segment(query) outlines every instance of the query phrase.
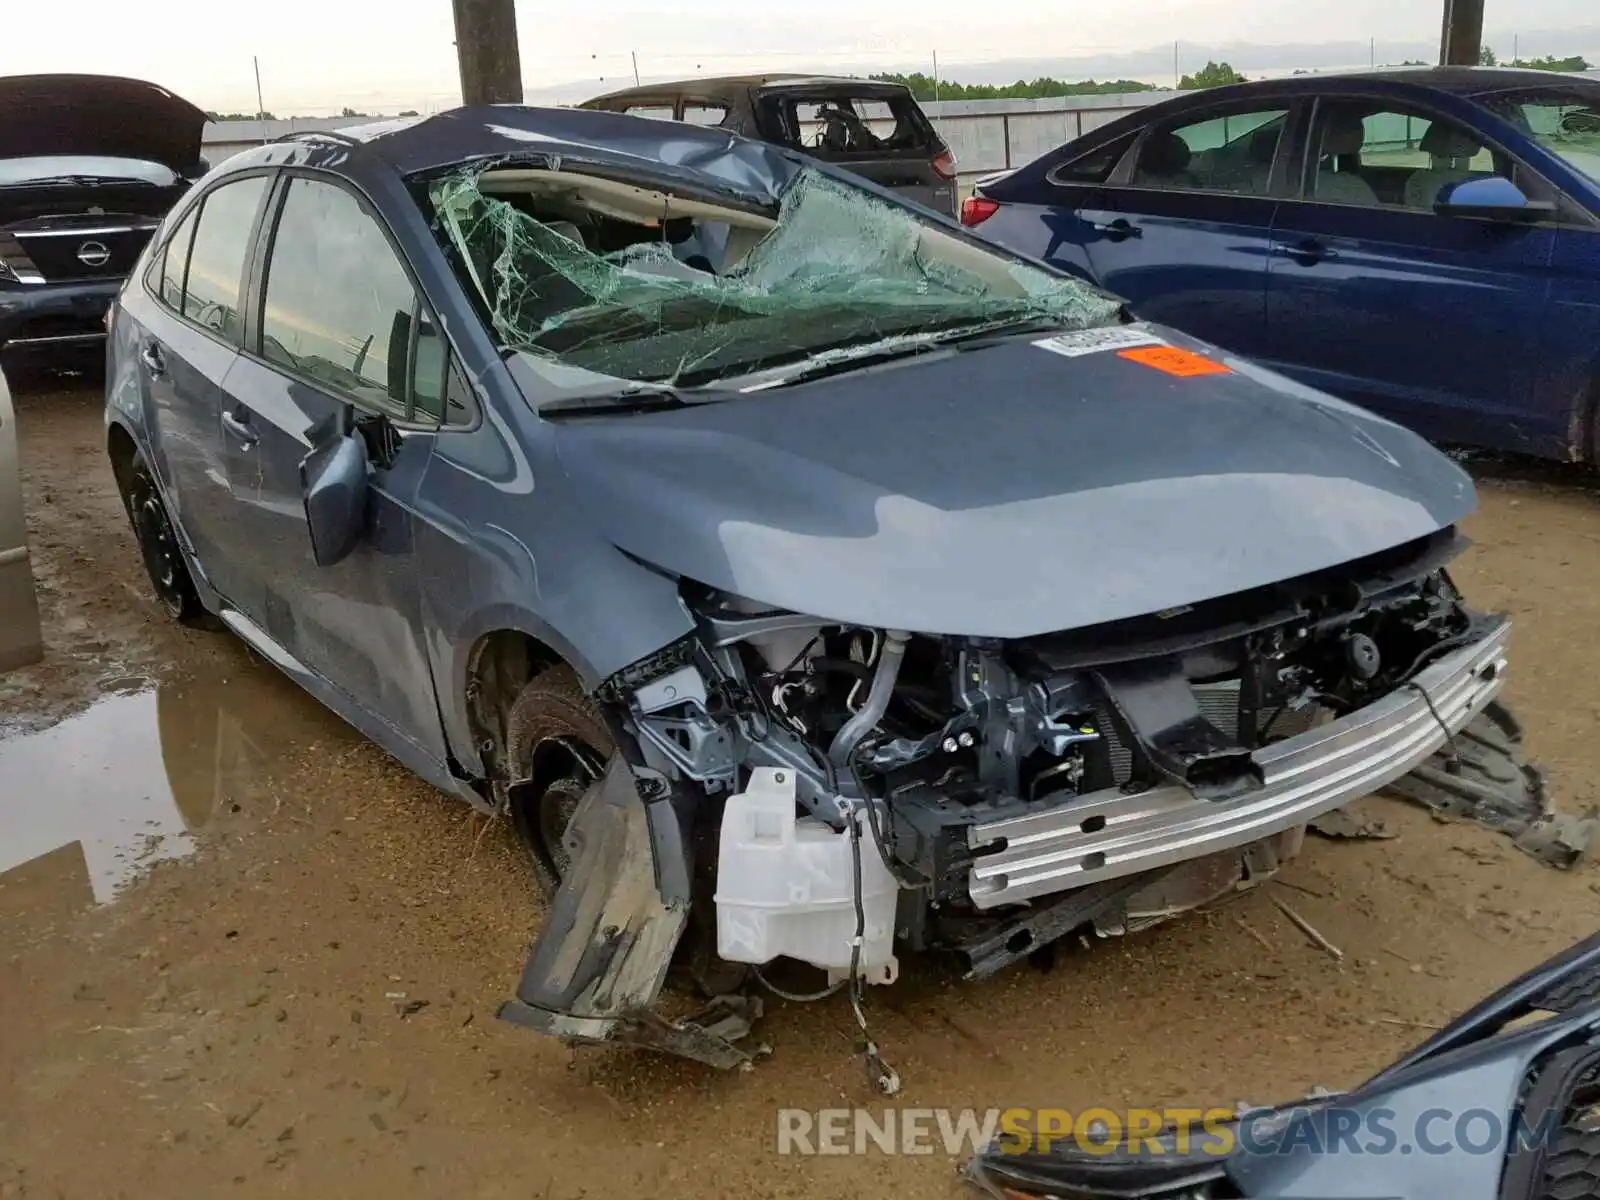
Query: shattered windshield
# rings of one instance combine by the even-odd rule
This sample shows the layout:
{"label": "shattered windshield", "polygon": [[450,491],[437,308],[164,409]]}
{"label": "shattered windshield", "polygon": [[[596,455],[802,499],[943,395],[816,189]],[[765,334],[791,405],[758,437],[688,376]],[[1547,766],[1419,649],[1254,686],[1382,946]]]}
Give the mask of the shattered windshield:
{"label": "shattered windshield", "polygon": [[435,216],[504,348],[615,379],[691,387],[788,363],[915,350],[970,333],[1021,325],[1077,329],[1115,321],[1120,304],[1069,278],[1052,274],[954,234],[935,221],[813,169],[799,170],[773,213],[696,200],[572,171],[491,169],[459,173],[431,185]]}

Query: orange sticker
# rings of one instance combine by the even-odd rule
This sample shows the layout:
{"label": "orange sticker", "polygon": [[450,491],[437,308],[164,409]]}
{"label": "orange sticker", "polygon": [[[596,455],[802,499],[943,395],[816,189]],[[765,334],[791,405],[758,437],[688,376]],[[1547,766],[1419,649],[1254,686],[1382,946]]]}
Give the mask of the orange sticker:
{"label": "orange sticker", "polygon": [[1230,368],[1204,356],[1185,349],[1168,345],[1158,345],[1118,351],[1119,356],[1174,376],[1184,378],[1231,374]]}

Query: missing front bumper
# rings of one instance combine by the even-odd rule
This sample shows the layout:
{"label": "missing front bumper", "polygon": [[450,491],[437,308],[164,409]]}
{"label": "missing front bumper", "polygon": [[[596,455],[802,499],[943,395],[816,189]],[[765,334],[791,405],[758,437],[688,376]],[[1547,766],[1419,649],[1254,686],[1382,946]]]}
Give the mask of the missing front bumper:
{"label": "missing front bumper", "polygon": [[969,872],[969,891],[976,908],[990,909],[1161,867],[1253,842],[1293,827],[1387,785],[1426,760],[1491,701],[1502,687],[1510,623],[1497,618],[1478,639],[1425,668],[1408,684],[1353,713],[1252,753],[1263,784],[1247,793],[1220,801],[1204,800],[1185,787],[1168,785],[1129,795],[1113,788],[1077,798],[1044,811],[972,826],[967,844],[983,854]]}
{"label": "missing front bumper", "polygon": [[614,755],[602,779],[588,791],[573,818],[571,833],[578,850],[553,901],[547,923],[532,947],[514,999],[504,1002],[496,1015],[516,1025],[554,1036],[571,1045],[625,1044],[656,1049],[727,1069],[745,1066],[760,1050],[740,1045],[762,1010],[754,997],[719,997],[696,1015],[673,1022],[653,1011],[688,916],[688,895],[670,865],[682,859],[682,847],[663,847],[675,834],[675,823],[659,824],[639,793],[637,779],[621,755]]}

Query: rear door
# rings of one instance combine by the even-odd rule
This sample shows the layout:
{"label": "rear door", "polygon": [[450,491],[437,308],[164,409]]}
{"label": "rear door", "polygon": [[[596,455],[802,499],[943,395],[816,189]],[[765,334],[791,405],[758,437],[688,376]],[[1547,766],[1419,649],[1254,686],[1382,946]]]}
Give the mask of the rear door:
{"label": "rear door", "polygon": [[138,322],[138,369],[158,473],[165,483],[170,510],[192,546],[210,585],[229,601],[240,606],[250,599],[246,561],[252,551],[237,539],[218,430],[222,386],[237,357],[245,270],[271,179],[267,173],[230,178],[208,191],[181,221],[151,263],[145,281],[149,297],[130,313]]}
{"label": "rear door", "polygon": [[958,204],[954,158],[909,90],[854,88],[847,84],[823,86],[812,85],[795,88],[774,85],[759,90],[754,98],[759,136],[791,147],[838,166],[945,215],[955,215]]}
{"label": "rear door", "polygon": [[[1093,282],[1096,277],[1089,258],[1089,245],[1099,234],[1082,214],[1103,209],[1102,188],[1138,138],[1137,130],[1105,145],[1077,153],[1067,147],[1058,152],[1059,162],[1028,167],[997,180],[991,188],[979,184],[971,220],[964,210],[962,221],[973,226],[980,235],[1010,249],[1044,261],[1074,276]],[[992,211],[981,201],[993,195]]]}
{"label": "rear door", "polygon": [[1433,201],[1449,181],[1518,170],[1512,159],[1465,125],[1423,106],[1389,100],[1333,97],[1319,100],[1310,135],[1302,198],[1283,202],[1273,233],[1269,286],[1269,363],[1301,381],[1364,405],[1438,440],[1521,449],[1552,434],[1552,415],[1531,412],[1556,237],[1553,225],[1518,225],[1437,214]]}
{"label": "rear door", "polygon": [[1107,290],[1125,299],[1140,317],[1170,325],[1244,355],[1255,355],[1266,349],[1266,260],[1278,192],[1286,181],[1291,104],[1255,102],[1191,112],[1147,128],[1130,158],[1077,214],[1075,233],[1081,237],[1094,278]]}
{"label": "rear door", "polygon": [[[294,173],[283,177],[268,233],[243,353],[229,377],[220,420],[233,508],[252,542],[257,607],[247,614],[296,659],[440,763],[446,755],[421,631],[416,557],[416,499],[444,410],[445,345],[380,217],[357,192],[331,177]],[[372,470],[367,533],[349,557],[331,566],[318,566],[313,559],[303,506],[300,466],[315,439],[350,419],[367,433]]]}

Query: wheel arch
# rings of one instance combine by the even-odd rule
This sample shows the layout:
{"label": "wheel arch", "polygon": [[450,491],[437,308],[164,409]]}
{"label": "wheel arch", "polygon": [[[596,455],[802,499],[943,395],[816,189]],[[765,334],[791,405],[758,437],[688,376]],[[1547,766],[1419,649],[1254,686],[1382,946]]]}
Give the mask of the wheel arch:
{"label": "wheel arch", "polygon": [[133,460],[142,453],[139,443],[127,426],[121,420],[113,420],[108,423],[106,438],[106,449],[115,480],[125,499]]}
{"label": "wheel arch", "polygon": [[1600,465],[1597,455],[1600,451],[1600,361],[1590,368],[1586,388],[1574,402],[1569,435],[1568,456],[1574,462]]}
{"label": "wheel arch", "polygon": [[569,665],[589,687],[593,677],[562,638],[521,614],[484,615],[473,631],[457,640],[456,666],[446,711],[447,734],[456,759],[468,773],[491,784],[499,798],[503,798],[506,763],[506,717],[525,684],[539,674],[556,666]]}

